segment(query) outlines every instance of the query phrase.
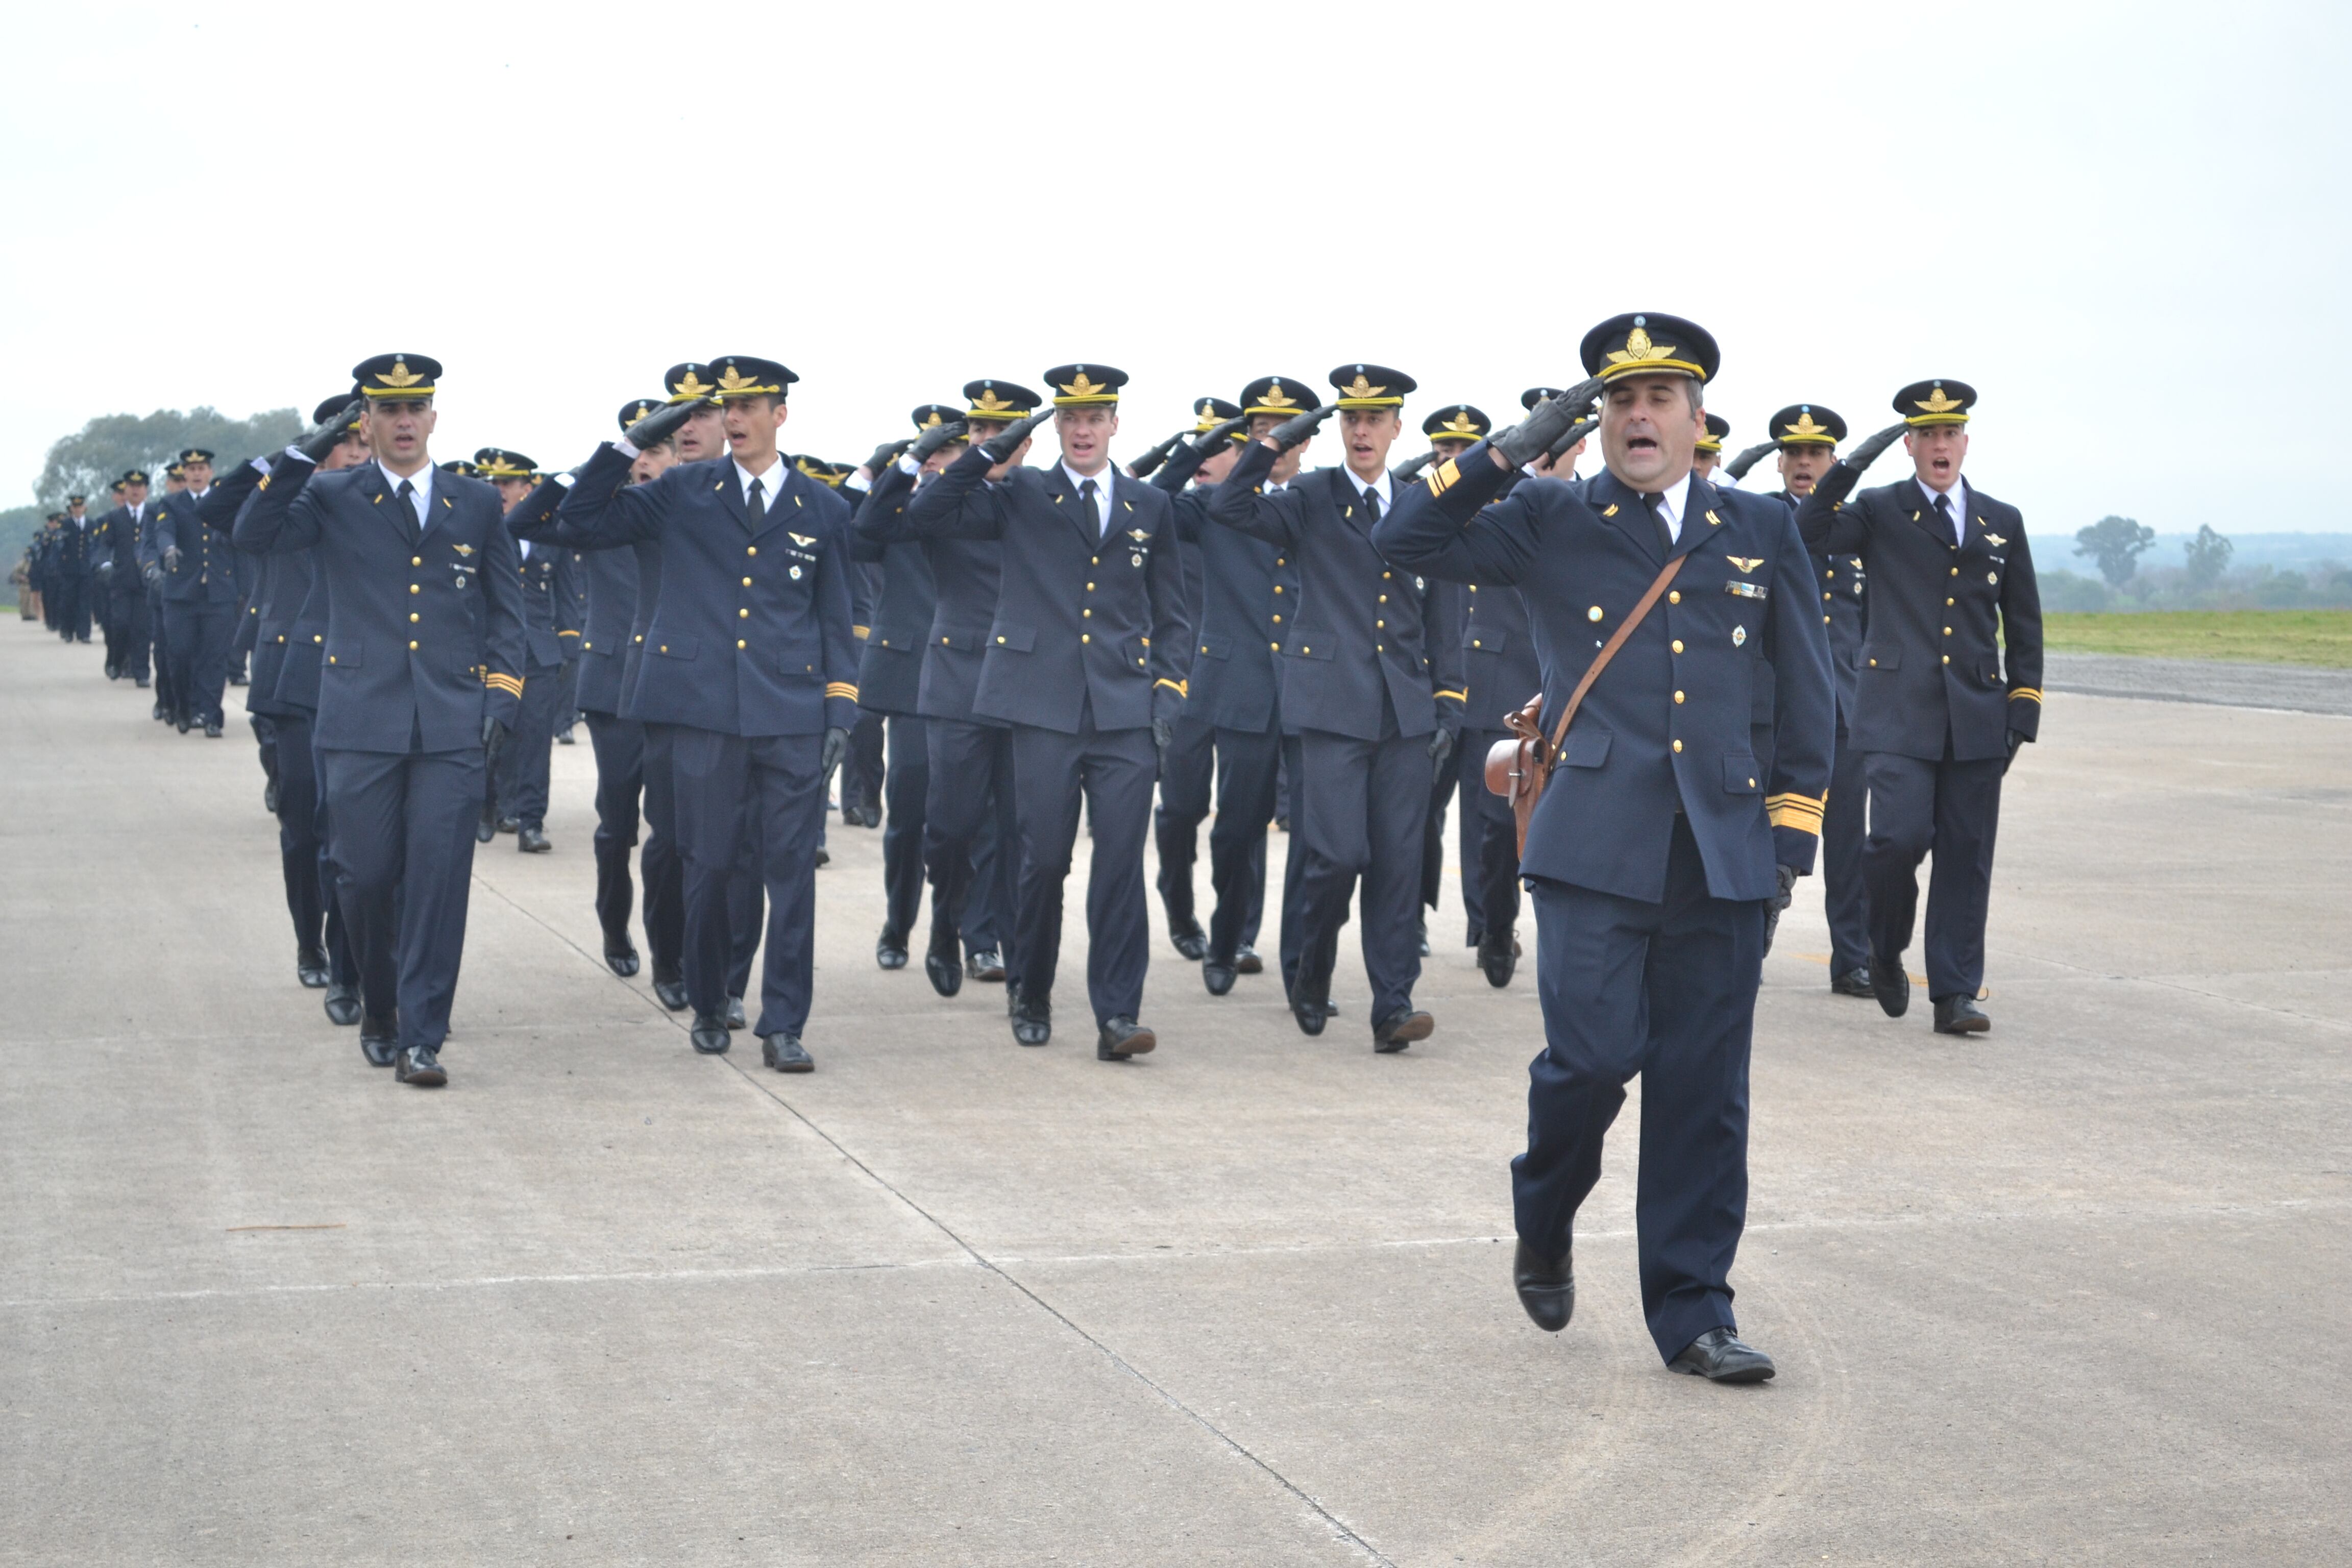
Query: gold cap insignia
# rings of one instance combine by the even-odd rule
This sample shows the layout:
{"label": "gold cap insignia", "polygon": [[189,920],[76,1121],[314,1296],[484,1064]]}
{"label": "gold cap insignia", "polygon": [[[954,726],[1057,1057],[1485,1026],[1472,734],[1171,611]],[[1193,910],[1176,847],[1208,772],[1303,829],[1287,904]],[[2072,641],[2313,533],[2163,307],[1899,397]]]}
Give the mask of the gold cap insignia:
{"label": "gold cap insignia", "polygon": [[1196,416],[1201,420],[1213,423],[1218,422],[1213,400],[1204,398],[1196,410]]}
{"label": "gold cap insignia", "polygon": [[940,426],[943,422],[941,414],[936,408],[923,423],[923,428],[928,429]]}
{"label": "gold cap insignia", "polygon": [[1932,387],[1930,398],[1924,400],[1915,400],[1915,405],[1924,413],[1933,415],[1946,415],[1961,409],[1964,405],[1959,400],[1951,398],[1945,393],[1939,383]]}
{"label": "gold cap insignia", "polygon": [[1102,384],[1091,380],[1082,367],[1077,370],[1073,383],[1062,384],[1060,389],[1066,395],[1076,398],[1104,396],[1109,390]]}
{"label": "gold cap insignia", "polygon": [[1470,417],[1466,409],[1457,409],[1453,416],[1441,423],[1437,433],[1441,438],[1458,437],[1475,439],[1480,434],[1476,422]]}
{"label": "gold cap insignia", "polygon": [[1752,573],[1763,563],[1764,558],[1758,558],[1733,556],[1726,556],[1727,560],[1743,574]]}
{"label": "gold cap insignia", "polygon": [[1671,363],[1676,345],[1654,343],[1643,326],[1637,325],[1629,332],[1624,349],[1609,353],[1605,358],[1612,367],[1629,369],[1656,363]]}
{"label": "gold cap insignia", "polygon": [[1352,399],[1368,399],[1381,395],[1386,391],[1385,386],[1370,384],[1360,371],[1356,376],[1352,384],[1340,389],[1341,397]]}
{"label": "gold cap insignia", "polygon": [[715,389],[708,384],[702,383],[694,371],[688,370],[681,378],[673,395],[673,401],[684,401],[706,397]]}
{"label": "gold cap insignia", "polygon": [[1289,409],[1300,406],[1298,400],[1286,395],[1280,381],[1276,379],[1271,383],[1264,395],[1258,401],[1257,406],[1268,409]]}
{"label": "gold cap insignia", "polygon": [[1019,405],[1007,399],[1000,398],[992,386],[984,386],[981,396],[973,402],[971,411],[974,415],[990,416],[1000,415],[1017,416],[1021,413]]}
{"label": "gold cap insignia", "polygon": [[424,379],[420,374],[409,372],[404,359],[396,358],[391,370],[377,373],[377,379],[388,387],[401,389],[413,386]]}
{"label": "gold cap insignia", "polygon": [[742,374],[730,363],[720,374],[717,389],[723,395],[745,395],[776,392],[780,388],[758,384],[755,378]]}
{"label": "gold cap insignia", "polygon": [[1827,427],[1814,421],[1809,408],[1801,410],[1798,422],[1783,426],[1784,439],[1805,441],[1834,442],[1835,438]]}

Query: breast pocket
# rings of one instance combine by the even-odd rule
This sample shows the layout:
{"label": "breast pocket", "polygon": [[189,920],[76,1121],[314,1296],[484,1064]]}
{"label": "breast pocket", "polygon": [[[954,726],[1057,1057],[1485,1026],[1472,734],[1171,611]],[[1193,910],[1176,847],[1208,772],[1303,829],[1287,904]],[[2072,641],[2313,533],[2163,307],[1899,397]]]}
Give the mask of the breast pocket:
{"label": "breast pocket", "polygon": [[698,639],[690,637],[664,637],[657,635],[650,635],[646,646],[657,656],[682,661],[694,661],[698,657]]}
{"label": "breast pocket", "polygon": [[1000,624],[992,628],[988,647],[1023,653],[1034,651],[1034,631],[1031,626],[1005,624]]}
{"label": "breast pocket", "polygon": [[1202,657],[1222,660],[1230,659],[1233,639],[1222,637],[1209,637],[1202,640],[1199,646],[1199,652]]}
{"label": "breast pocket", "polygon": [[1599,768],[1603,765],[1612,747],[1613,737],[1611,731],[1589,728],[1581,731],[1572,729],[1561,745],[1559,760],[1559,765],[1577,768]]}
{"label": "breast pocket", "polygon": [[341,669],[356,669],[362,665],[362,645],[352,640],[329,641],[325,646],[326,659],[329,666]]}
{"label": "breast pocket", "polygon": [[1864,660],[1864,668],[1889,671],[1899,669],[1901,663],[1901,652],[1898,647],[1889,647],[1867,652]]}

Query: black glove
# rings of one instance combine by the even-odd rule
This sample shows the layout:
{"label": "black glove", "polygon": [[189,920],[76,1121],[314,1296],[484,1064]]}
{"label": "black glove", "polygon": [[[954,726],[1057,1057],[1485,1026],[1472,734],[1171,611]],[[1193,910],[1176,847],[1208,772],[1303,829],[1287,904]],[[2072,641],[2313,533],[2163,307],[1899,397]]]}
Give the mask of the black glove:
{"label": "black glove", "polygon": [[143,582],[151,588],[158,586],[162,583],[163,574],[161,566],[151,563],[143,570]]}
{"label": "black glove", "polygon": [[1778,441],[1766,441],[1744,449],[1725,465],[1725,472],[1735,482],[1743,479],[1746,476],[1764,456],[1777,449]]}
{"label": "black glove", "polygon": [[1764,936],[1763,952],[1768,956],[1772,946],[1780,915],[1791,903],[1793,887],[1798,874],[1794,868],[1786,865],[1777,865],[1778,893],[1768,901],[1767,921]]}
{"label": "black glove", "polygon": [[96,565],[96,571],[102,575],[110,575],[114,565],[112,560],[102,560]]}
{"label": "black glove", "polygon": [[303,434],[297,441],[296,447],[313,465],[320,464],[366,414],[366,399],[355,398],[345,409]]}
{"label": "black glove", "polygon": [[868,476],[878,477],[894,464],[898,456],[908,450],[912,444],[912,437],[879,444],[866,461],[864,466]]}
{"label": "black glove", "polygon": [[1159,773],[1164,777],[1167,772],[1167,755],[1173,738],[1172,720],[1156,716],[1150,722],[1150,730],[1155,751]]}
{"label": "black glove", "polygon": [[1588,439],[1598,427],[1600,421],[1596,416],[1580,420],[1556,440],[1546,454],[1547,460],[1555,463],[1565,458],[1579,443]]}
{"label": "black glove", "polygon": [[1403,485],[1412,483],[1436,457],[1433,449],[1391,470],[1390,475],[1392,485]]}
{"label": "black glove", "polygon": [[1049,405],[1034,412],[1025,418],[1009,426],[982,444],[980,449],[987,456],[990,467],[994,468],[1010,460],[1036,428],[1055,416],[1055,409]]}
{"label": "black glove", "polygon": [[1269,432],[1265,438],[1272,440],[1280,451],[1289,451],[1311,437],[1323,421],[1339,410],[1335,402],[1296,416]]}
{"label": "black glove", "polygon": [[2027,741],[2027,737],[2014,729],[2006,731],[2006,754],[2002,772],[2004,776],[2014,761],[2020,748]]}
{"label": "black glove", "polygon": [[1450,731],[1441,726],[1433,735],[1428,746],[1428,753],[1433,763],[1433,784],[1441,781],[1446,776],[1446,769],[1454,737]]}
{"label": "black glove", "polygon": [[1854,469],[1857,474],[1866,469],[1899,437],[1908,433],[1909,427],[1906,423],[1899,422],[1867,437],[1840,459],[1843,464]]}
{"label": "black glove", "polygon": [[828,728],[824,733],[821,752],[821,776],[829,777],[843,759],[849,739],[849,731],[842,728]]}
{"label": "black glove", "polygon": [[180,569],[181,552],[174,546],[167,548],[163,552],[162,560],[165,571],[176,576]]}
{"label": "black glove", "polygon": [[1213,456],[1225,446],[1237,432],[1245,431],[1251,416],[1242,416],[1221,422],[1195,438],[1193,445],[1203,458]]}
{"label": "black glove", "polygon": [[963,439],[968,433],[968,426],[963,420],[951,420],[938,426],[927,426],[907,449],[906,455],[912,458],[919,466],[949,444]]}
{"label": "black glove", "polygon": [[1185,439],[1189,432],[1179,432],[1150,448],[1129,465],[1127,470],[1130,477],[1139,479],[1148,478],[1160,467]]}
{"label": "black glove", "polygon": [[[494,772],[507,739],[507,730],[494,714],[485,713],[482,723],[482,742],[485,752],[486,770]],[[496,787],[494,782],[489,786],[494,795]]]}
{"label": "black glove", "polygon": [[1602,387],[1599,378],[1589,378],[1557,396],[1537,404],[1523,421],[1490,439],[1490,448],[1502,455],[1513,470],[1522,468],[1549,452],[1555,442],[1583,419]]}
{"label": "black glove", "polygon": [[644,415],[624,433],[624,438],[641,452],[660,446],[668,440],[705,405],[701,401],[693,400],[668,405]]}

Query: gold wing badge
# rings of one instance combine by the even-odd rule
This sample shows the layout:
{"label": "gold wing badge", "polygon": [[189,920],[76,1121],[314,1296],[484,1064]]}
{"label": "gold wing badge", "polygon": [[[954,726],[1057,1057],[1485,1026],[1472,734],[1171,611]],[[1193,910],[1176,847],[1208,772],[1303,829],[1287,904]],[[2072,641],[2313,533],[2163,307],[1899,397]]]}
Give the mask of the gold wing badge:
{"label": "gold wing badge", "polygon": [[1985,536],[1989,543],[1997,547],[2005,545],[2007,541],[2004,537],[1988,532]]}
{"label": "gold wing badge", "polygon": [[460,542],[452,546],[461,556],[468,556],[475,552],[472,546]]}
{"label": "gold wing badge", "polygon": [[787,537],[795,544],[801,547],[805,548],[816,542],[814,536],[806,536],[787,531]]}
{"label": "gold wing badge", "polygon": [[1764,563],[1764,558],[1758,558],[1733,556],[1726,556],[1727,560],[1743,574],[1752,573]]}

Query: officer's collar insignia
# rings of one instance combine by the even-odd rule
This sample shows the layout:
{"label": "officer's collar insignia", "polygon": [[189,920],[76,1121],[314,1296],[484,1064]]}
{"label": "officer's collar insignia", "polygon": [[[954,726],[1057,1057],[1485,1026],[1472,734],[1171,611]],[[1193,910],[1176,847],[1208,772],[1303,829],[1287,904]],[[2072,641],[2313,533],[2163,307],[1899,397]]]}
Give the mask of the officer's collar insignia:
{"label": "officer's collar insignia", "polygon": [[1727,560],[1743,574],[1752,573],[1763,563],[1764,558],[1759,558],[1734,556],[1726,556]]}
{"label": "officer's collar insignia", "polygon": [[1139,529],[1129,530],[1129,537],[1139,542],[1150,538],[1150,531]]}
{"label": "officer's collar insignia", "polygon": [[1619,504],[1612,502],[1600,514],[1605,518],[1615,516],[1619,509]]}
{"label": "officer's collar insignia", "polygon": [[787,531],[787,537],[795,544],[804,548],[816,542],[814,536],[806,536]]}
{"label": "officer's collar insignia", "polygon": [[474,552],[472,546],[461,542],[454,544],[453,548],[461,555],[468,556]]}
{"label": "officer's collar insignia", "polygon": [[1444,437],[1462,437],[1475,439],[1482,434],[1475,421],[1471,418],[1466,408],[1457,408],[1452,417],[1446,419],[1439,425],[1437,433]]}
{"label": "officer's collar insignia", "polygon": [[1605,358],[1612,366],[1631,366],[1655,362],[1671,362],[1675,352],[1675,345],[1654,343],[1643,326],[1637,325],[1628,333],[1624,349],[1610,352]]}
{"label": "officer's collar insignia", "polygon": [[1784,439],[1802,441],[1834,441],[1833,437],[1826,426],[1815,422],[1808,408],[1801,411],[1800,419],[1794,423],[1783,425]]}
{"label": "officer's collar insignia", "polygon": [[1061,384],[1060,389],[1066,396],[1074,398],[1101,397],[1108,395],[1110,389],[1101,384],[1092,381],[1081,366],[1076,373],[1073,382]]}
{"label": "officer's collar insignia", "polygon": [[[1277,379],[1270,383],[1264,395],[1257,400],[1257,405],[1269,410],[1295,408],[1299,406],[1298,400],[1287,395],[1284,390],[1281,382]],[[1360,376],[1359,384],[1362,382]]]}
{"label": "officer's collar insignia", "polygon": [[1341,397],[1350,399],[1367,399],[1381,396],[1386,390],[1384,386],[1370,384],[1362,373],[1359,372],[1351,384],[1339,389]]}
{"label": "officer's collar insignia", "polygon": [[[992,386],[984,387],[980,397],[973,401],[971,413],[982,416],[1003,415],[1018,416],[1021,411],[1019,405],[1009,400],[1000,398]],[[1081,374],[1080,381],[1085,380]]]}
{"label": "officer's collar insignia", "polygon": [[1938,383],[1932,388],[1930,397],[1924,400],[1915,400],[1915,405],[1924,413],[1931,415],[1947,415],[1961,409],[1966,405],[1961,400],[1949,397]]}
{"label": "officer's collar insignia", "polygon": [[1706,519],[1711,525],[1719,526],[1721,520],[1715,510],[1710,510],[1705,513]]}
{"label": "officer's collar insignia", "polygon": [[1995,546],[2000,546],[2005,545],[2007,542],[2004,537],[1988,532],[1985,537],[1988,542]]}
{"label": "officer's collar insignia", "polygon": [[403,389],[414,386],[424,379],[421,374],[409,372],[404,360],[396,358],[389,370],[376,373],[378,380],[389,388]]}
{"label": "officer's collar insignia", "polygon": [[701,382],[697,374],[690,368],[679,379],[672,401],[686,401],[707,397],[713,390],[712,385]]}

